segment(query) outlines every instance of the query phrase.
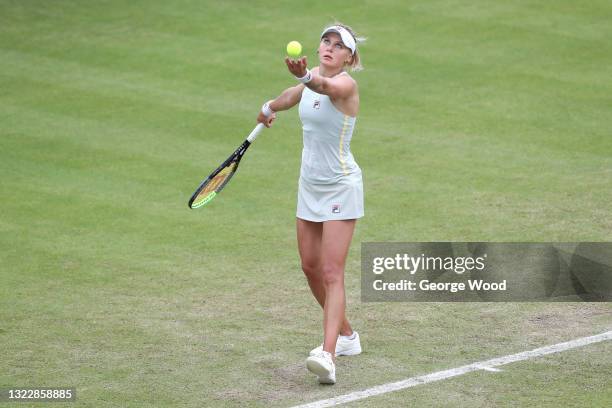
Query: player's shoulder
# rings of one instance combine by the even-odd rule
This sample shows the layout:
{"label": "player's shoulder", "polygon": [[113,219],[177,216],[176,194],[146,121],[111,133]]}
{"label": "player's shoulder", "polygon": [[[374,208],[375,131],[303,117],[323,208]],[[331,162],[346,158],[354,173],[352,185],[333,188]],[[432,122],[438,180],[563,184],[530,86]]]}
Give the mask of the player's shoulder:
{"label": "player's shoulder", "polygon": [[340,79],[340,80],[349,82],[356,86],[357,85],[357,81],[346,71],[343,71],[336,75],[336,78]]}

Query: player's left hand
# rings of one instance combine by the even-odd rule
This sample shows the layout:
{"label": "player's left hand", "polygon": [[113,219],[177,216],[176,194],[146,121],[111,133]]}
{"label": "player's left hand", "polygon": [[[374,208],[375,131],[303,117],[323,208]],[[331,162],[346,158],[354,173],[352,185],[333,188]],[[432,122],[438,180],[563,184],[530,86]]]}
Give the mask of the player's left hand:
{"label": "player's left hand", "polygon": [[296,77],[301,78],[306,75],[307,63],[306,56],[296,59],[292,59],[288,57],[285,58],[285,62],[287,66],[289,71]]}

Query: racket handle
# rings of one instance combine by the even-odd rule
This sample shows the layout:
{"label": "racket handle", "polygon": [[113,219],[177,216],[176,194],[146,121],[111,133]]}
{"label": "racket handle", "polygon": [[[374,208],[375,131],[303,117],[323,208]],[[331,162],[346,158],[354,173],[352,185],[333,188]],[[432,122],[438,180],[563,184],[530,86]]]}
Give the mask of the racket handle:
{"label": "racket handle", "polygon": [[254,141],[264,128],[266,126],[262,123],[259,123],[253,130],[249,135],[246,140],[247,140],[251,143]]}

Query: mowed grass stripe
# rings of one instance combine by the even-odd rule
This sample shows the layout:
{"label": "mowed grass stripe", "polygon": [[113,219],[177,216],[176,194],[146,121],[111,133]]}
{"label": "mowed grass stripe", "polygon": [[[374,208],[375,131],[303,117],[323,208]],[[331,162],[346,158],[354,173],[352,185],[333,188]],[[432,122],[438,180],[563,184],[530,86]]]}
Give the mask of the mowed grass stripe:
{"label": "mowed grass stripe", "polygon": [[[176,168],[180,171],[184,165],[178,160],[173,161],[163,156],[144,154],[135,155],[131,153],[125,154],[113,147],[102,145],[102,151],[98,148],[93,149],[82,141],[90,139],[77,134],[73,140],[78,143],[62,155],[66,160],[63,165],[72,167],[82,161],[84,168],[97,171],[81,182],[82,177],[79,177],[79,166],[73,171],[73,175],[60,191],[67,191],[66,186],[73,185],[72,189],[77,194],[82,191],[86,194],[92,194],[91,199],[111,200],[118,198],[129,200],[140,194],[149,200],[141,211],[148,215],[170,204],[170,208],[183,205],[181,201],[168,203],[166,199],[159,201],[159,190],[154,191],[149,189],[160,187],[163,179],[156,183],[155,178],[159,177],[155,169],[163,170],[165,175],[169,177],[168,171]],[[441,198],[446,194],[454,189],[454,183],[460,182],[462,178],[474,179],[483,191],[488,191],[484,196],[480,194],[477,201],[470,199],[464,204],[468,206],[477,205],[480,200],[484,199],[490,203],[500,203],[500,199],[495,196],[495,192],[505,191],[507,196],[510,187],[516,191],[514,202],[508,201],[507,205],[515,206],[520,213],[523,206],[539,217],[542,213],[536,208],[532,208],[536,200],[532,198],[526,202],[519,195],[525,189],[524,183],[531,183],[533,188],[537,188],[539,180],[521,179],[512,178],[513,184],[509,186],[504,184],[499,181],[507,178],[513,172],[507,172],[508,168],[499,169],[499,166],[491,166],[490,171],[482,172],[478,177],[470,167],[470,160],[459,161],[460,167],[447,169],[442,165],[445,159],[441,160],[436,179],[431,179],[430,169],[433,160],[424,157],[414,163],[424,162],[420,176],[416,166],[417,173],[413,173],[412,178],[417,176],[423,179],[423,184],[415,183],[403,184],[403,191],[414,193],[421,192],[420,196],[436,208],[443,208],[447,205],[445,201],[437,202],[437,198]],[[121,173],[125,171],[131,171],[144,168],[146,162],[148,162],[151,173],[141,173],[137,172],[135,178],[122,180]],[[56,121],[50,123],[44,128],[55,129],[60,129],[68,123],[65,117],[59,116]],[[395,183],[401,185],[402,180],[398,179],[391,184],[386,183],[379,187],[379,183],[371,183],[371,191],[385,190]],[[252,181],[252,173],[259,173],[263,170],[254,164],[247,172],[244,177],[249,177],[247,185]],[[588,189],[592,188],[593,183],[605,184],[605,177],[596,182],[597,178],[591,183],[584,182],[584,188]],[[588,204],[596,211],[600,204],[594,195]],[[192,169],[187,171],[179,172],[177,178],[188,177],[192,174]],[[58,184],[64,182],[60,173],[59,178],[53,177],[50,171],[42,172],[55,179]],[[87,130],[84,135],[93,135],[92,140],[97,140],[105,135],[98,135]],[[28,123],[40,122],[41,116],[34,114]],[[74,149],[84,149],[80,156],[76,157],[70,152]],[[108,180],[105,184],[91,183],[91,177],[95,177],[100,181]],[[113,187],[120,187],[119,195],[112,191],[113,184],[119,182]],[[468,169],[458,174],[454,173],[464,165]],[[116,133],[111,126],[106,126],[104,130]],[[119,179],[115,181],[109,178],[114,172]],[[90,162],[87,154],[83,155],[83,151],[91,151]],[[289,208],[294,195],[289,195],[288,200]],[[83,120],[72,120],[76,123],[81,124],[87,123]],[[142,185],[138,180],[142,181],[149,180],[147,184]],[[550,182],[554,181],[556,174],[552,174]],[[142,152],[139,146],[133,153]],[[126,205],[137,205],[137,202],[133,203],[126,202]],[[573,188],[580,190],[578,182]],[[458,206],[459,214],[465,210]],[[516,159],[507,162],[517,164]],[[227,198],[230,204],[234,202],[231,198]],[[130,145],[122,145],[123,150]],[[50,187],[45,187],[54,190],[53,183]],[[459,204],[461,204],[461,196],[458,196]],[[585,208],[581,208],[580,212],[584,212]],[[183,197],[174,196],[179,200]],[[15,142],[21,142],[18,137]],[[60,156],[53,160],[57,162]],[[76,185],[70,179],[77,181]],[[214,160],[214,155],[209,159]],[[495,158],[491,164],[495,164]],[[125,185],[129,181],[131,185]],[[190,191],[186,190],[185,195]],[[391,180],[399,176],[394,176]],[[542,194],[535,191],[533,193]],[[559,215],[564,216],[563,212]],[[423,192],[427,192],[424,196]]]}
{"label": "mowed grass stripe", "polygon": [[[228,118],[235,117],[241,113],[253,115],[254,105],[248,103],[238,92],[220,92],[214,88],[188,87],[178,82],[145,75],[137,71],[122,71],[92,66],[82,63],[67,62],[63,59],[43,57],[14,51],[0,50],[7,63],[2,75],[14,79],[19,78],[22,82],[41,83],[56,87],[62,87],[75,93],[79,91],[92,93],[101,100],[105,97],[132,107],[130,108],[152,105],[159,107],[158,111],[169,110],[166,117],[173,117],[172,112],[184,112],[192,115],[199,112]],[[138,112],[130,112],[133,117]],[[214,93],[215,99],[208,96]]]}

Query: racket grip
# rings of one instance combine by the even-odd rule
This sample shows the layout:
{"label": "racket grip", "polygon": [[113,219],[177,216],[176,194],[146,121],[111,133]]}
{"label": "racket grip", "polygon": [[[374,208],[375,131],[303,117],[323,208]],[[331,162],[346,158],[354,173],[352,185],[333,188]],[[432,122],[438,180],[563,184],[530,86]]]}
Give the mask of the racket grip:
{"label": "racket grip", "polygon": [[259,123],[253,130],[249,135],[246,140],[248,140],[250,144],[251,143],[254,141],[264,128],[266,126],[262,123]]}

